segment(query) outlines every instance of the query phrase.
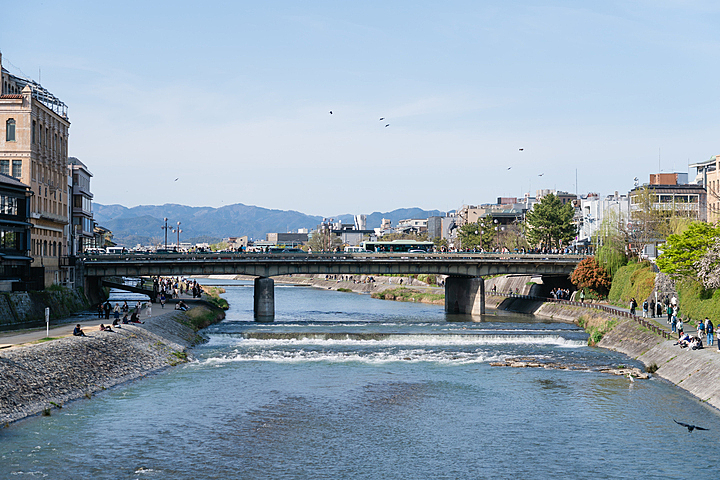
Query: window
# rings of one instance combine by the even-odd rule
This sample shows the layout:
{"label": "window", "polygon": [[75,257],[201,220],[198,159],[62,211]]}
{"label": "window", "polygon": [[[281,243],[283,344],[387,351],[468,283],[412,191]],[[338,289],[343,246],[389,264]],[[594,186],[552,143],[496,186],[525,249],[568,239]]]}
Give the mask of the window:
{"label": "window", "polygon": [[9,160],[0,160],[0,173],[1,173],[5,175],[9,175],[10,169],[9,164],[10,166]]}
{"label": "window", "polygon": [[36,120],[33,120],[32,122],[31,139],[31,143],[34,144],[36,143],[36,134],[37,124]]}
{"label": "window", "polygon": [[12,176],[16,178],[20,178],[22,174],[22,160],[13,160],[12,163]]}
{"label": "window", "polygon": [[15,128],[16,124],[15,120],[11,118],[7,120],[6,125],[6,141],[16,141],[16,135]]}

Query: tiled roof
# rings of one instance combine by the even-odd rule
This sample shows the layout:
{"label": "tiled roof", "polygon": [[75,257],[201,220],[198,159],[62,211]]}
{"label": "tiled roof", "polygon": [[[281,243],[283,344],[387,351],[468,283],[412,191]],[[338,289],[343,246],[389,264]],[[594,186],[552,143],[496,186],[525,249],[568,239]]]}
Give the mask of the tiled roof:
{"label": "tiled roof", "polygon": [[7,184],[22,187],[29,188],[29,186],[21,182],[17,179],[14,177],[0,173],[0,184]]}
{"label": "tiled roof", "polygon": [[23,98],[22,94],[3,94],[5,95],[0,95],[0,99],[21,99]]}

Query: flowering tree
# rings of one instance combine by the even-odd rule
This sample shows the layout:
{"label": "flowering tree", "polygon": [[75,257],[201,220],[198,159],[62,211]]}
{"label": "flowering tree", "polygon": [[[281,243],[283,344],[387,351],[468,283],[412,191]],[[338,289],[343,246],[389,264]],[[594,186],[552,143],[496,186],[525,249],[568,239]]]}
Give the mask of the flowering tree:
{"label": "flowering tree", "polygon": [[607,271],[597,263],[594,257],[589,257],[582,260],[576,267],[571,276],[572,283],[581,289],[587,288],[602,297],[607,297],[611,286],[611,279]]}
{"label": "flowering tree", "polygon": [[701,281],[706,289],[713,289],[720,288],[720,237],[716,237],[713,244],[709,247],[705,253],[694,265],[697,272],[698,279]]}

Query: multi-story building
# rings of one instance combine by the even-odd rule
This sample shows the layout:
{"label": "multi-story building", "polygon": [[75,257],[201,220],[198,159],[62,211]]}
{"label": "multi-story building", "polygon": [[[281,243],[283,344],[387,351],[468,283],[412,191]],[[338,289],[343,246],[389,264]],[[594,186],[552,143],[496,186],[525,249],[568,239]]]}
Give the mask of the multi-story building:
{"label": "multi-story building", "polygon": [[695,179],[695,183],[706,188],[707,196],[707,221],[713,223],[720,221],[720,155],[713,155],[709,160],[702,162],[697,162],[688,166],[697,169],[697,175]]}
{"label": "multi-story building", "polygon": [[632,218],[633,212],[641,209],[641,194],[647,190],[651,197],[652,208],[670,215],[680,216],[700,221],[707,221],[707,195],[705,187],[701,185],[687,183],[687,173],[663,173],[650,175],[650,183],[645,185],[636,187],[629,192],[630,202],[630,213]]}
{"label": "multi-story building", "polygon": [[32,225],[28,222],[30,190],[28,186],[11,176],[0,174],[0,291],[9,291],[26,288],[31,280],[31,259],[29,255],[30,243],[30,229]]}
{"label": "multi-story building", "polygon": [[68,163],[71,175],[72,189],[72,200],[70,210],[72,219],[69,231],[70,238],[68,239],[70,255],[75,255],[83,252],[88,248],[94,247],[94,223],[92,211],[92,203],[93,195],[90,188],[90,180],[93,175],[88,169],[85,164],[75,157],[70,157]]}
{"label": "multi-story building", "polygon": [[597,194],[590,194],[580,199],[581,206],[577,220],[579,229],[576,245],[590,245],[594,237],[599,231],[604,221],[609,220],[617,223],[618,226],[622,225],[626,225],[629,219],[629,212],[630,204],[628,195],[620,195],[616,191],[615,194],[602,198]]}
{"label": "multi-story building", "polygon": [[67,180],[68,138],[69,122],[66,105],[35,81],[11,73],[2,66],[2,56],[0,55],[1,86],[0,97],[0,173],[14,177],[30,187],[32,194],[30,201],[31,243],[30,253],[34,260],[33,267],[44,267],[44,286],[62,282],[59,258],[68,254],[66,228],[69,223],[68,212],[69,193]]}

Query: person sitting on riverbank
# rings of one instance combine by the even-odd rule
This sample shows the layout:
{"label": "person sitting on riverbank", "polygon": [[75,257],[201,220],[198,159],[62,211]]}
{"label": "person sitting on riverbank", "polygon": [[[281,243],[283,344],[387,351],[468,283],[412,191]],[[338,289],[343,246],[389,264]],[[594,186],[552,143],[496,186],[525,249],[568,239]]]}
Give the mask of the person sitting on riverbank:
{"label": "person sitting on riverbank", "polygon": [[111,328],[110,326],[104,326],[104,324],[100,324],[99,329],[100,331],[111,332],[115,333],[114,332]]}
{"label": "person sitting on riverbank", "polygon": [[130,323],[144,323],[139,320],[138,314],[134,312],[131,316],[130,321]]}
{"label": "person sitting on riverbank", "polygon": [[118,328],[122,328],[120,326],[120,320],[118,319],[114,319],[113,324],[112,322],[112,327]]}
{"label": "person sitting on riverbank", "polygon": [[687,347],[691,339],[690,335],[689,334],[685,334],[681,336],[680,336],[678,340],[679,341],[672,345],[678,345],[682,348],[683,348]]}
{"label": "person sitting on riverbank", "polygon": [[77,324],[73,331],[73,335],[76,336],[80,336],[84,337],[86,336],[82,329],[81,328],[80,324]]}
{"label": "person sitting on riverbank", "polygon": [[122,323],[123,324],[129,324],[128,314],[127,313],[123,316]]}
{"label": "person sitting on riverbank", "polygon": [[186,311],[188,310],[188,306],[186,305],[184,301],[181,300],[176,304],[175,309],[178,310]]}

